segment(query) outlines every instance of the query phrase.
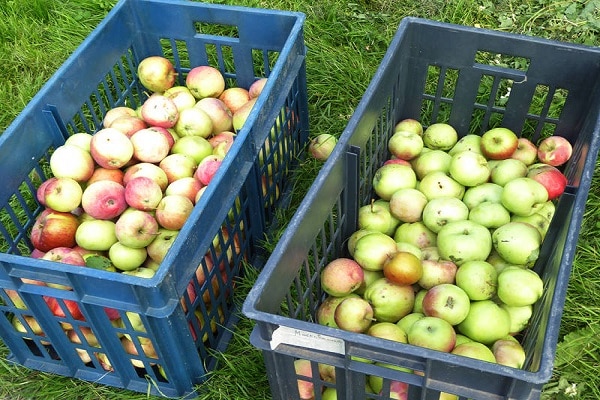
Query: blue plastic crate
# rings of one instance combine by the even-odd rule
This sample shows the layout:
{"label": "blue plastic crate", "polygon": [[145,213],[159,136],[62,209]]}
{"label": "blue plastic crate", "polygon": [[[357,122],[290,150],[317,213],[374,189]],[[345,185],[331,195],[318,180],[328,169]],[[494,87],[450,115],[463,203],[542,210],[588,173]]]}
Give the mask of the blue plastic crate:
{"label": "blue plastic crate", "polygon": [[[122,0],[67,60],[0,137],[0,289],[0,337],[11,352],[10,359],[29,368],[137,391],[173,397],[190,394],[216,365],[212,352],[225,350],[237,317],[232,296],[236,280],[246,267],[261,268],[259,242],[274,219],[273,211],[280,206],[291,172],[308,139],[308,124],[303,27],[305,16],[301,13],[206,4],[188,1]],[[48,176],[49,154],[75,132],[94,132],[101,128],[101,120],[108,109],[122,104],[135,108],[148,97],[136,76],[137,64],[149,55],[162,55],[172,60],[178,72],[179,84],[184,84],[187,72],[196,65],[211,65],[221,70],[229,86],[247,87],[258,78],[268,77],[268,83],[214,178],[174,242],[154,277],[147,279],[29,258],[32,247],[27,235],[42,208],[35,200],[36,187]],[[80,333],[91,328],[99,343],[74,344],[65,333],[65,327]],[[42,297],[55,297],[65,310],[65,318],[54,317]],[[134,357],[125,351],[119,339],[124,336],[132,337],[140,356]],[[32,284],[29,279],[65,285],[73,290],[65,290]],[[76,319],[66,306],[75,303],[85,319]],[[112,323],[104,309],[115,309],[122,322]],[[15,291],[26,306],[18,307],[8,295]],[[142,345],[152,344],[156,354],[144,355]],[[199,323],[194,311],[204,320],[218,323]],[[195,273],[199,268],[205,272],[205,280]],[[35,319],[43,332],[35,329]]]}
{"label": "blue plastic crate", "polygon": [[[244,303],[243,313],[257,322],[250,341],[263,352],[274,399],[299,399],[297,379],[306,379],[314,383],[317,400],[325,387],[336,387],[338,399],[388,399],[391,380],[409,383],[408,399],[439,399],[441,391],[458,395],[461,399],[512,400],[539,399],[543,385],[551,379],[563,306],[582,219],[600,144],[600,49],[530,37],[411,18],[404,18],[383,60],[341,137],[338,145],[320,172],[277,245]],[[320,271],[330,260],[348,255],[346,241],[357,228],[357,207],[369,203],[373,197],[372,182],[375,171],[389,157],[387,143],[396,123],[406,117],[421,120],[425,127],[436,122],[445,122],[455,127],[460,135],[479,134],[494,126],[505,126],[535,142],[540,138],[554,134],[565,136],[573,144],[573,156],[563,170],[568,179],[567,189],[556,205],[556,212],[534,268],[544,280],[545,294],[536,304],[529,326],[521,339],[527,355],[524,368],[518,369],[349,332],[317,324],[315,313],[326,295],[320,287]],[[293,369],[295,359],[310,359],[314,378],[300,378]],[[384,394],[369,394],[365,384],[367,374],[383,377]],[[319,377],[318,364],[335,366],[335,382],[325,381]],[[360,358],[404,367],[417,373],[403,372],[363,362]]]}

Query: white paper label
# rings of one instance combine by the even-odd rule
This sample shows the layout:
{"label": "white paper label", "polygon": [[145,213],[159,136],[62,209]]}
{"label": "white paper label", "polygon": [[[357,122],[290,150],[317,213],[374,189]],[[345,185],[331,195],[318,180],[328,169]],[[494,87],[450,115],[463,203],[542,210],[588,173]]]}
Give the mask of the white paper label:
{"label": "white paper label", "polygon": [[276,349],[279,344],[286,344],[341,354],[345,354],[345,344],[343,340],[329,336],[292,328],[281,326],[273,332],[270,344],[272,350]]}

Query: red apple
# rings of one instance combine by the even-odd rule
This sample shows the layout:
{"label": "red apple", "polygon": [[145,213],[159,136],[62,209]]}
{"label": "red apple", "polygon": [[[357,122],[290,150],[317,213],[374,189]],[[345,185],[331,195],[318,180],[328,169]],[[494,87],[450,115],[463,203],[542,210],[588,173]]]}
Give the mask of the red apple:
{"label": "red apple", "polygon": [[41,258],[42,259],[57,262],[73,265],[81,266],[85,266],[85,261],[83,257],[79,251],[71,247],[56,247],[46,252]]}
{"label": "red apple", "polygon": [[348,258],[337,258],[328,263],[323,269],[320,276],[322,288],[324,291],[330,295],[340,297],[348,295],[358,288],[363,283],[364,275],[363,269],[357,262]]}
{"label": "red apple", "polygon": [[202,65],[192,68],[189,72],[186,78],[186,85],[196,99],[201,99],[207,97],[214,97],[218,98],[225,89],[225,81],[223,76],[219,70],[213,67],[205,65]]}
{"label": "red apple", "polygon": [[218,98],[225,104],[232,114],[244,104],[250,100],[250,95],[248,90],[244,88],[238,87],[232,87],[224,90]]}
{"label": "red apple", "polygon": [[46,303],[53,315],[60,318],[64,318],[68,315],[77,320],[85,320],[77,302],[66,299],[62,299],[60,303],[56,298],[48,296],[43,296]]}
{"label": "red apple", "polygon": [[72,247],[76,244],[75,235],[79,222],[76,216],[70,213],[58,212],[47,208],[37,217],[32,228],[30,239],[34,248],[40,251],[45,252],[57,247]]}
{"label": "red apple", "polygon": [[522,137],[518,139],[518,143],[517,147],[511,156],[511,158],[517,159],[523,162],[527,165],[531,165],[536,161],[537,157],[537,147],[527,138]]}
{"label": "red apple", "polygon": [[194,206],[193,202],[187,197],[179,195],[168,195],[163,197],[157,207],[155,214],[158,223],[164,228],[171,230],[177,230],[181,229],[192,211]]}
{"label": "red apple", "polygon": [[516,134],[509,129],[500,127],[498,128],[493,128],[487,131],[482,135],[480,143],[480,148],[483,155],[490,160],[500,160],[510,158],[513,153],[518,147],[518,138]]}
{"label": "red apple", "polygon": [[222,157],[215,155],[210,155],[206,157],[199,163],[194,175],[194,177],[200,181],[204,186],[208,185],[218,170],[223,161]]}
{"label": "red apple", "polygon": [[126,186],[130,180],[140,176],[144,176],[149,178],[153,180],[158,184],[162,191],[164,191],[168,185],[168,179],[166,173],[158,165],[151,163],[144,162],[140,162],[127,168],[124,173],[123,180],[124,185]]}
{"label": "red apple", "polygon": [[110,127],[119,130],[125,134],[130,137],[136,132],[147,127],[146,121],[137,116],[132,116],[126,115],[117,118],[113,121]]}
{"label": "red apple", "polygon": [[120,215],[127,207],[127,203],[125,197],[125,188],[116,182],[107,180],[98,181],[86,187],[83,193],[82,200],[82,206],[85,212],[92,217],[97,219],[110,220]]}
{"label": "red apple", "polygon": [[123,170],[119,169],[109,169],[101,167],[97,167],[94,172],[90,178],[86,183],[88,186],[93,183],[97,181],[104,180],[111,180],[122,185],[123,183],[123,178],[124,174]]}
{"label": "red apple", "polygon": [[50,177],[42,182],[36,191],[36,196],[37,200],[42,206],[46,206],[45,201],[45,190],[48,185],[53,181],[57,180],[59,178],[54,177]]}
{"label": "red apple", "polygon": [[149,177],[139,176],[128,181],[128,182],[125,186],[125,199],[128,205],[138,210],[148,211],[155,210],[163,196],[163,193],[158,183]]}
{"label": "red apple", "polygon": [[165,191],[165,195],[182,195],[189,198],[194,204],[198,192],[203,186],[200,181],[193,177],[183,177],[170,183]]}
{"label": "red apple", "polygon": [[562,165],[568,161],[572,154],[572,145],[566,138],[559,136],[551,136],[544,139],[539,143],[537,156],[540,162],[554,166],[558,166]]}
{"label": "red apple", "polygon": [[259,96],[267,82],[267,78],[260,78],[252,83],[248,89],[249,95],[251,99],[256,98]]}
{"label": "red apple", "polygon": [[213,148],[213,154],[224,157],[230,149],[233,144],[236,134],[230,131],[223,131],[211,136],[208,140]]}
{"label": "red apple", "polygon": [[121,168],[129,162],[133,156],[133,146],[128,136],[116,129],[112,128],[103,128],[94,135],[90,143],[90,153],[97,164],[104,168],[113,169]]}
{"label": "red apple", "polygon": [[180,115],[176,105],[173,100],[160,94],[155,93],[145,100],[141,109],[142,118],[147,124],[164,128],[169,128],[174,127]]}
{"label": "red apple", "polygon": [[553,200],[563,193],[567,185],[567,179],[563,173],[556,167],[543,163],[537,163],[529,166],[527,176],[542,184],[548,192],[548,200]]}
{"label": "red apple", "polygon": [[173,132],[173,128],[169,128],[169,129],[157,126],[149,126],[147,129],[153,130],[159,132],[165,136],[169,145],[169,149],[172,147],[176,140],[176,137]]}
{"label": "red apple", "polygon": [[170,150],[170,144],[165,134],[153,129],[148,128],[139,130],[131,135],[130,139],[134,149],[134,157],[141,162],[158,163],[168,155]]}
{"label": "red apple", "polygon": [[196,107],[202,109],[210,118],[212,122],[212,133],[213,135],[223,131],[229,131],[233,129],[232,118],[232,113],[225,103],[217,98],[209,97],[199,99],[195,106]]}
{"label": "red apple", "polygon": [[143,59],[139,64],[137,68],[137,75],[140,82],[145,88],[153,92],[163,92],[170,88],[174,85],[177,73],[171,61],[164,57],[160,56],[150,56]]}

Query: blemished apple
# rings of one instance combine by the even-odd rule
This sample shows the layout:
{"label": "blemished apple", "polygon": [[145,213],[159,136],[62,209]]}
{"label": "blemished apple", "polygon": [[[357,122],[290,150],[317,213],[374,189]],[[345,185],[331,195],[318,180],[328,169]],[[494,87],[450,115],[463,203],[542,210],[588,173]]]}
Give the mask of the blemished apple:
{"label": "blemished apple", "polygon": [[487,261],[477,260],[464,262],[457,270],[455,276],[455,284],[465,291],[465,292],[472,301],[491,299],[496,293],[498,282],[498,273],[495,267]]}
{"label": "blemished apple", "polygon": [[391,322],[396,323],[399,319],[408,314],[412,311],[414,304],[414,288],[410,285],[400,285],[392,282],[385,277],[379,279],[367,286],[363,294],[363,298],[368,301],[372,308],[375,320],[382,322]]}
{"label": "blemished apple", "polygon": [[396,242],[403,242],[413,244],[419,248],[422,249],[434,246],[437,244],[437,237],[436,233],[427,228],[422,221],[417,221],[412,223],[408,222],[402,223],[397,227],[393,237]]}
{"label": "blemished apple", "polygon": [[469,209],[461,200],[455,197],[438,197],[428,201],[425,206],[422,213],[422,220],[426,227],[435,233],[439,233],[442,228],[451,222],[467,220],[469,215]]}
{"label": "blemished apple", "polygon": [[189,89],[196,99],[201,99],[207,97],[213,97],[218,98],[225,89],[225,81],[223,76],[219,70],[213,67],[206,65],[200,65],[191,69],[187,75],[185,84]]}
{"label": "blemished apple", "polygon": [[398,342],[403,343],[407,343],[407,335],[405,331],[399,326],[395,323],[387,322],[377,322],[370,326],[366,333],[371,336],[381,338]]}
{"label": "blemished apple", "polygon": [[111,180],[123,185],[123,181],[124,173],[122,169],[109,169],[101,167],[96,167],[91,177],[87,180],[86,185],[89,185],[97,181],[102,180]]}
{"label": "blemished apple", "polygon": [[183,154],[192,157],[196,164],[199,164],[202,159],[213,153],[213,147],[207,139],[200,136],[183,136],[171,147],[171,153],[176,154]]}
{"label": "blemished apple", "polygon": [[78,182],[85,182],[90,178],[93,173],[95,165],[92,157],[89,151],[87,151],[78,146],[74,145],[65,144],[56,148],[50,157],[50,166],[53,176],[60,178],[70,178]]}
{"label": "blemished apple", "polygon": [[452,325],[457,325],[465,319],[468,313],[470,306],[470,299],[466,292],[455,284],[449,283],[437,285],[427,290],[422,302],[423,313],[427,316],[432,316],[444,319]]}
{"label": "blemished apple", "polygon": [[44,192],[44,199],[43,203],[45,206],[60,212],[71,212],[77,209],[81,203],[83,192],[82,185],[71,177],[57,177],[56,179],[52,179],[45,187]]}
{"label": "blemished apple", "polygon": [[486,345],[490,345],[497,340],[508,335],[510,328],[510,317],[508,313],[492,300],[472,301],[466,318],[457,327],[458,332],[463,334],[475,341],[480,342]]}
{"label": "blemished apple", "polygon": [[419,286],[425,289],[429,289],[437,285],[448,283],[454,283],[458,267],[455,263],[449,260],[423,259],[421,262],[423,271],[421,277],[418,282]]}
{"label": "blemished apple", "polygon": [[257,101],[257,98],[253,98],[243,105],[233,114],[232,118],[233,128],[235,133],[239,133],[239,132],[243,127],[252,110],[254,106]]}
{"label": "blemished apple", "polygon": [[182,195],[188,198],[195,204],[197,195],[199,191],[203,187],[202,183],[193,177],[183,177],[170,183],[167,187],[164,193],[166,195]]}
{"label": "blemished apple", "polygon": [[491,172],[486,159],[482,154],[471,151],[463,151],[452,156],[449,167],[449,175],[460,184],[467,187],[473,187],[487,182],[490,176]]}
{"label": "blemished apple", "polygon": [[311,156],[317,160],[322,161],[326,161],[331,154],[337,143],[337,139],[334,135],[323,133],[314,137],[310,140],[308,149]]}
{"label": "blemished apple", "polygon": [[517,340],[505,339],[499,339],[490,347],[498,364],[507,366],[519,369],[523,367],[526,358],[526,354],[521,344]]}
{"label": "blemished apple", "polygon": [[514,179],[504,185],[501,198],[501,202],[507,210],[516,215],[523,216],[531,215],[534,211],[537,204],[545,203],[548,199],[548,192],[542,184],[530,177],[523,177]]}
{"label": "blemished apple", "polygon": [[169,195],[163,197],[159,203],[155,211],[155,217],[161,227],[171,230],[178,230],[182,228],[191,213],[192,213],[194,206],[193,202],[187,197],[180,195]]}
{"label": "blemished apple", "polygon": [[159,56],[150,56],[142,59],[137,68],[137,75],[140,82],[145,88],[153,92],[163,92],[174,85],[177,73],[171,61],[165,57]]}
{"label": "blemished apple", "polygon": [[193,107],[196,103],[196,99],[191,92],[187,87],[182,85],[177,85],[179,86],[174,86],[166,90],[163,95],[171,99],[175,104],[179,112],[187,108]]}
{"label": "blemished apple", "polygon": [[458,141],[458,134],[452,126],[446,123],[434,123],[426,128],[423,134],[423,141],[425,146],[431,149],[437,149],[447,151],[451,149]]}
{"label": "blemished apple", "polygon": [[441,258],[453,261],[458,267],[467,261],[476,260],[486,260],[492,248],[492,238],[489,229],[484,226],[469,220],[464,220],[460,221],[454,221],[447,224],[437,233],[437,245]]}
{"label": "blemished apple", "polygon": [[102,124],[104,128],[109,128],[113,121],[118,118],[122,116],[137,116],[136,110],[130,107],[126,106],[116,106],[118,107],[113,107],[107,110],[103,118]]}
{"label": "blemished apple", "polygon": [[417,120],[412,118],[405,118],[397,123],[394,127],[394,132],[403,131],[412,132],[422,136],[423,133],[423,127],[421,123]]}
{"label": "blemished apple", "polygon": [[466,204],[469,209],[472,209],[479,204],[485,202],[493,202],[500,203],[502,197],[503,187],[497,184],[491,182],[487,182],[480,185],[473,187],[468,188],[465,192],[461,200]]}
{"label": "blemished apple", "polygon": [[479,224],[492,229],[497,228],[511,221],[511,217],[510,212],[500,203],[484,201],[484,202],[478,204],[469,211],[468,219]]}
{"label": "blemished apple", "polygon": [[168,155],[162,160],[158,164],[161,169],[165,172],[169,183],[185,177],[193,177],[197,165],[194,159],[190,155],[173,153]]}
{"label": "blemished apple", "polygon": [[544,283],[540,276],[534,271],[530,269],[517,266],[506,266],[498,275],[498,283],[497,294],[499,299],[506,305],[515,307],[532,305],[540,299],[544,290]]}
{"label": "blemished apple", "polygon": [[529,166],[526,176],[535,180],[543,185],[546,189],[548,193],[548,200],[552,200],[557,198],[564,192],[568,182],[566,177],[557,167],[542,163],[537,163]]}
{"label": "blemished apple", "polygon": [[383,265],[383,274],[388,280],[399,285],[411,285],[417,283],[422,276],[423,270],[421,259],[412,253],[403,251],[399,251],[390,257]]}
{"label": "blemished apple", "polygon": [[481,136],[474,134],[467,134],[459,139],[453,147],[446,152],[451,156],[457,153],[464,151],[472,151],[481,153]]}
{"label": "blemished apple", "polygon": [[459,355],[491,363],[496,363],[496,359],[494,354],[490,348],[482,343],[474,341],[463,343],[455,347],[451,352],[452,354]]}
{"label": "blemished apple", "polygon": [[359,230],[378,231],[384,233],[389,236],[393,234],[398,224],[398,220],[391,214],[390,208],[383,205],[381,200],[377,201],[373,201],[369,204],[360,207],[358,211],[358,226]]}
{"label": "blemished apple", "polygon": [[557,167],[566,163],[571,157],[573,149],[571,143],[564,137],[554,135],[556,136],[551,136],[544,139],[537,145],[537,157],[540,162]]}
{"label": "blemished apple", "polygon": [[147,128],[146,122],[141,118],[137,116],[132,116],[126,115],[116,118],[111,124],[110,128],[116,129],[122,132],[129,137],[139,130]]}
{"label": "blemished apple", "polygon": [[313,377],[311,361],[304,359],[298,359],[294,361],[294,367],[296,375],[300,377],[304,377],[309,379],[297,379],[298,395],[301,400],[307,400],[314,399],[315,392],[314,389],[314,385],[311,381]]}
{"label": "blemished apple", "polygon": [[115,169],[123,167],[132,159],[134,149],[129,137],[119,130],[112,128],[104,128],[95,133],[90,143],[90,153],[97,164],[104,168]]}
{"label": "blemished apple", "polygon": [[354,260],[365,269],[373,271],[378,271],[383,270],[383,266],[385,262],[389,257],[397,252],[397,245],[395,240],[386,234],[379,232],[372,232],[363,236],[357,240],[354,249]]}
{"label": "blemished apple", "polygon": [[424,193],[428,200],[439,197],[455,197],[460,199],[464,196],[466,188],[451,177],[446,173],[442,171],[433,171],[422,177],[416,188],[423,193]]}
{"label": "blemished apple", "polygon": [[418,156],[421,153],[424,146],[422,136],[417,133],[401,130],[396,132],[388,139],[388,149],[393,156],[399,159],[407,160],[411,160]]}
{"label": "blemished apple", "polygon": [[494,230],[492,234],[493,247],[502,259],[513,265],[532,266],[538,258],[542,239],[540,234],[536,227],[524,222],[515,222],[513,221]]}
{"label": "blemished apple", "polygon": [[207,97],[197,101],[195,107],[199,108],[207,114],[212,122],[212,135],[216,134],[223,131],[231,131],[233,128],[232,112],[225,104],[224,102],[217,98]]}
{"label": "blemished apple", "polygon": [[125,192],[124,194],[127,205],[136,209],[144,211],[150,211],[155,210],[163,197],[163,192],[157,182],[150,178],[145,176],[138,176],[128,181],[125,187]]}
{"label": "blemished apple", "polygon": [[158,232],[158,224],[153,215],[147,212],[135,209],[129,209],[119,216],[115,224],[115,234],[119,242],[128,247],[135,248],[144,248],[154,240]]}
{"label": "blemished apple", "polygon": [[108,255],[113,265],[121,271],[131,271],[140,267],[144,262],[148,256],[146,249],[144,247],[140,248],[134,248],[127,246],[120,242],[116,242],[108,249]]}
{"label": "blemished apple", "polygon": [[169,153],[171,147],[166,135],[154,129],[146,128],[137,131],[129,138],[133,146],[135,159],[143,162],[158,163],[164,159]]}
{"label": "blemished apple", "polygon": [[414,345],[444,352],[449,352],[455,347],[456,337],[456,333],[453,326],[449,323],[441,318],[424,316],[413,323],[408,333],[408,343]]}
{"label": "blemished apple", "polygon": [[201,184],[205,186],[209,184],[212,180],[219,169],[223,161],[222,157],[216,155],[210,154],[201,160],[198,165],[195,171],[194,176]]}
{"label": "blemished apple", "polygon": [[176,104],[173,100],[161,94],[154,93],[144,101],[141,107],[141,115],[143,119],[147,124],[164,128],[173,128],[178,121],[180,114]]}
{"label": "blemished apple", "polygon": [[77,245],[87,250],[107,251],[114,243],[118,241],[115,231],[115,222],[111,220],[106,220],[92,219],[81,222],[76,231],[75,239]]}
{"label": "blemished apple", "polygon": [[512,130],[502,127],[496,127],[498,128],[493,128],[487,131],[482,135],[480,144],[482,153],[487,159],[496,160],[501,160],[509,158],[517,148],[518,144],[518,137]]}
{"label": "blemished apple", "polygon": [[523,162],[517,159],[510,158],[500,160],[495,164],[491,170],[491,174],[490,178],[491,182],[495,183],[501,186],[503,186],[508,182],[517,178],[523,177],[527,176],[528,170],[527,165]]}
{"label": "blemished apple", "polygon": [[124,172],[123,183],[126,187],[130,180],[132,180],[140,176],[147,177],[153,180],[158,184],[162,191],[164,191],[168,185],[168,178],[166,172],[157,165],[153,163],[139,162],[126,168]]}
{"label": "blemished apple", "polygon": [[128,206],[125,197],[125,187],[113,181],[107,180],[101,180],[93,183],[85,188],[81,200],[81,205],[84,211],[92,217],[98,219],[104,219],[108,220],[118,217]]}
{"label": "blemished apple", "polygon": [[260,94],[264,88],[268,80],[268,78],[264,77],[258,79],[251,84],[248,89],[249,95],[251,99],[257,98]]}
{"label": "blemished apple", "polygon": [[244,88],[240,87],[229,87],[224,90],[218,98],[225,104],[232,114],[236,112],[241,106],[250,100],[250,94],[248,90]]}
{"label": "blemished apple", "polygon": [[[73,265],[80,266],[85,266],[85,261],[82,255],[77,251],[71,247],[56,247],[46,252],[41,258],[42,259],[57,262]],[[50,286],[49,282],[46,284]]]}
{"label": "blemished apple", "polygon": [[516,149],[511,156],[511,158],[517,159],[523,162],[528,166],[536,162],[537,158],[537,149],[536,145],[526,138],[520,137],[518,140],[518,144]]}
{"label": "blemished apple", "polygon": [[316,314],[317,322],[321,325],[338,328],[337,324],[335,322],[335,310],[342,301],[348,297],[355,297],[360,298],[359,294],[353,293],[346,296],[337,297],[335,296],[328,296],[319,306]]}
{"label": "blemished apple", "polygon": [[179,231],[175,230],[171,230],[159,227],[159,229],[155,240],[146,247],[147,252],[149,257],[157,263],[161,263],[171,247],[173,243],[176,239],[178,235]]}
{"label": "blemished apple", "polygon": [[70,213],[66,212],[58,212],[54,210],[46,208],[36,218],[31,230],[30,237],[31,242],[34,248],[42,252],[46,252],[57,247],[73,247],[76,243],[75,238],[75,234],[79,225],[77,217]]}
{"label": "blemished apple", "polygon": [[440,171],[438,172],[448,173],[450,162],[452,157],[448,152],[440,150],[431,150],[429,151],[423,152],[411,161],[412,166],[419,180],[431,172]]}
{"label": "blemished apple", "polygon": [[351,296],[346,298],[336,306],[334,317],[335,322],[339,328],[350,332],[363,333],[367,331],[374,319],[374,314],[372,306],[370,305],[368,301],[360,297],[353,297]]}
{"label": "blemished apple", "polygon": [[345,296],[355,291],[362,283],[364,278],[364,274],[363,270],[357,262],[349,258],[340,257],[331,261],[325,266],[321,272],[320,277],[322,289],[331,296]]}
{"label": "blemished apple", "polygon": [[408,166],[397,164],[388,164],[378,168],[373,178],[372,186],[376,194],[381,198],[389,201],[393,193],[402,188],[415,188],[417,184],[417,180],[416,175],[412,168]]}

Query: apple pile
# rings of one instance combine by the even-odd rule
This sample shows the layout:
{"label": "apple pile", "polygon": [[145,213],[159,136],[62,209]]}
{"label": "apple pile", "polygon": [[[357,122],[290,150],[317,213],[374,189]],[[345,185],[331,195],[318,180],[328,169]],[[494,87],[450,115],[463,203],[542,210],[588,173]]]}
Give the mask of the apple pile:
{"label": "apple pile", "polygon": [[[224,77],[218,69],[203,65],[192,68],[187,75],[185,85],[175,86],[176,70],[169,60],[158,55],[142,59],[137,70],[139,81],[151,94],[138,108],[120,106],[109,109],[103,117],[102,126],[95,134],[81,133],[73,134],[51,154],[49,161],[51,176],[37,188],[37,200],[44,208],[33,224],[30,235],[33,257],[84,267],[95,268],[143,277],[152,277],[198,201],[213,178],[266,83],[267,78],[258,79],[247,89],[239,87],[226,88]],[[199,266],[187,292],[191,304],[196,297],[195,287],[201,287],[209,275],[213,277],[213,293],[218,293],[219,285],[218,278],[226,282],[224,263],[218,266],[222,276],[211,274],[213,263],[208,253],[203,264]],[[54,315],[64,318],[67,312],[75,319],[84,320],[76,302],[46,296],[45,300]],[[226,252],[231,263],[234,251],[239,252],[239,238],[233,239],[235,249],[220,249],[218,235],[213,242],[217,252]],[[127,314],[134,329],[144,331],[140,317]],[[17,307],[26,308],[16,292],[8,291]],[[66,290],[72,288],[28,279],[31,284],[53,286]],[[197,337],[194,327],[206,325],[200,313],[198,324],[191,324],[192,336]],[[115,321],[122,318],[117,311],[107,308],[107,314]],[[220,237],[229,238],[228,230],[223,226]],[[14,321],[16,330],[22,329],[23,320]],[[125,342],[125,349],[136,348]]]}
{"label": "apple pile", "polygon": [[[529,324],[533,306],[543,294],[544,284],[539,275],[532,269],[555,211],[554,202],[564,191],[568,181],[559,168],[571,157],[572,147],[566,139],[556,136],[546,138],[537,145],[506,128],[493,128],[480,135],[467,135],[459,139],[456,130],[448,124],[436,123],[424,130],[420,122],[412,118],[398,122],[387,144],[391,157],[375,172],[372,184],[375,197],[370,204],[361,205],[358,216],[358,229],[348,240],[349,257],[332,260],[321,272],[321,286],[326,296],[317,311],[316,318],[319,324],[518,368],[524,365],[525,352],[517,337]],[[314,399],[314,388],[311,382],[299,379],[298,386],[302,399]],[[392,398],[406,399],[407,384],[392,381]],[[381,394],[383,379],[370,374],[366,383],[372,392]],[[296,363],[297,375],[313,376],[309,361],[300,359]],[[328,366],[319,364],[320,378],[334,383],[335,378]],[[385,367],[408,370],[397,366],[380,364]]]}

